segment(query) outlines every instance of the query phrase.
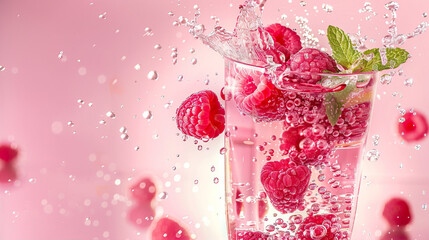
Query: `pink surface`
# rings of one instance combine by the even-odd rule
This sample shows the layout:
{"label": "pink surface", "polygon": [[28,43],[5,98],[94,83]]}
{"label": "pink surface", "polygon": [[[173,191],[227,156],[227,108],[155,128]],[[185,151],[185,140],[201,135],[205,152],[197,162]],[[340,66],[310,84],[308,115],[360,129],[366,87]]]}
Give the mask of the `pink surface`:
{"label": "pink surface", "polygon": [[[176,109],[184,98],[197,90],[210,89],[218,93],[222,85],[224,68],[222,58],[190,36],[184,27],[175,27],[172,23],[181,15],[192,18],[194,5],[198,4],[202,12],[202,22],[211,24],[210,15],[220,17],[222,25],[232,28],[241,1],[164,1],[106,0],[102,1],[70,0],[58,1],[0,0],[0,65],[6,68],[0,72],[0,141],[13,141],[19,146],[20,154],[17,164],[18,180],[14,183],[0,186],[0,239],[12,240],[25,239],[147,239],[146,231],[136,228],[127,221],[127,212],[132,205],[128,188],[143,175],[155,175],[162,192],[169,193],[166,199],[157,198],[157,215],[167,214],[181,220],[197,239],[212,240],[225,239],[223,191],[223,157],[218,153],[223,144],[221,137],[211,142],[194,144],[193,139],[183,142],[172,119]],[[414,108],[429,116],[426,71],[426,56],[429,52],[427,34],[408,41],[403,45],[413,56],[403,68],[404,76],[395,76],[390,85],[379,85],[370,137],[376,134],[380,136],[379,145],[374,147],[370,138],[367,147],[377,149],[382,154],[377,162],[365,161],[355,239],[377,239],[388,227],[381,217],[382,205],[390,196],[402,196],[410,201],[415,218],[409,229],[412,239],[426,239],[429,235],[426,225],[429,220],[429,212],[422,207],[429,202],[429,178],[425,169],[428,151],[428,138],[412,144],[403,143],[396,133],[396,126],[399,115],[398,104],[405,109]],[[289,23],[296,29],[295,16],[308,17],[314,34],[320,38],[322,46],[326,46],[326,37],[317,35],[319,29],[325,30],[328,24],[336,25],[351,33],[357,32],[359,23],[362,33],[375,40],[369,47],[381,46],[380,40],[386,32],[384,1],[374,1],[372,7],[377,14],[370,22],[364,19],[373,13],[358,13],[366,1],[322,1],[334,7],[333,13],[324,12],[321,1],[306,1],[306,6],[301,6],[299,1],[269,0],[263,20],[268,24],[274,22]],[[421,15],[429,9],[429,1],[401,1],[397,22],[400,33],[409,33],[421,22],[428,19]],[[178,63],[173,66],[171,54],[173,46],[178,49]],[[155,81],[147,79],[147,73],[155,69],[160,77]],[[127,129],[129,140],[122,140],[119,129],[124,125]],[[151,110],[154,117],[150,120],[143,118],[142,112]],[[403,81],[408,78],[414,78],[413,87],[405,87]],[[115,120],[105,116],[110,110],[116,114]],[[146,26],[152,29],[152,35],[145,31]],[[159,51],[153,47],[157,44],[163,46]],[[214,177],[219,177],[221,181],[215,185]],[[190,62],[193,57],[198,60],[195,65]],[[179,74],[184,76],[181,82],[177,81]],[[281,21],[282,13],[288,17]],[[64,56],[57,58],[62,50]],[[201,144],[203,149],[196,149]]]}

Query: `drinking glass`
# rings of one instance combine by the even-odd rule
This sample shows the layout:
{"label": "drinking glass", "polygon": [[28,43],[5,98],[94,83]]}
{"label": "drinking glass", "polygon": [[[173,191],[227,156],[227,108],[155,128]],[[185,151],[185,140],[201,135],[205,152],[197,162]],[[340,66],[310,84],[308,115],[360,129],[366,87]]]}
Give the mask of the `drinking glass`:
{"label": "drinking glass", "polygon": [[[378,74],[374,72],[353,74],[274,72],[262,67],[225,59],[225,85],[222,91],[226,109],[225,158],[227,221],[229,240],[252,239],[321,239],[325,236],[335,236],[339,239],[351,239],[360,182],[360,163],[364,149]],[[307,84],[310,80],[316,84]]]}

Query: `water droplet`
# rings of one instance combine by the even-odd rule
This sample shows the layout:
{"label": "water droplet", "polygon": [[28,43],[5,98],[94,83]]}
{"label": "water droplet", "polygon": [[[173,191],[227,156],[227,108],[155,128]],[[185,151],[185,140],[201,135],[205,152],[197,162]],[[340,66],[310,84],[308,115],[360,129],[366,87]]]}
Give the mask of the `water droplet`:
{"label": "water droplet", "polygon": [[137,64],[134,66],[135,70],[140,70],[141,69],[141,65],[139,64]]}
{"label": "water droplet", "polygon": [[143,118],[148,119],[146,120],[151,120],[153,116],[151,111],[149,110],[147,110],[142,113]]}
{"label": "water droplet", "polygon": [[106,19],[107,12],[104,12],[98,16],[100,20],[101,19]]}
{"label": "water droplet", "polygon": [[322,4],[322,9],[327,12],[329,13],[333,12],[333,6],[332,6],[328,4]]}
{"label": "water droplet", "polygon": [[157,196],[161,199],[167,199],[168,197],[168,193],[166,192],[162,192]]}
{"label": "water droplet", "polygon": [[178,81],[181,82],[183,79],[184,78],[183,75],[179,75],[178,77]]}
{"label": "water droplet", "polygon": [[410,87],[413,85],[413,78],[409,78],[405,80],[404,83],[405,86]]}
{"label": "water droplet", "polygon": [[220,149],[220,154],[223,155],[227,152],[227,149],[224,147]]}
{"label": "water droplet", "polygon": [[115,119],[116,117],[115,113],[114,113],[110,111],[106,113],[106,116],[112,119]]}
{"label": "water droplet", "polygon": [[423,210],[427,210],[427,204],[422,204],[422,208]]}
{"label": "water droplet", "polygon": [[125,133],[121,134],[121,139],[127,141],[125,140],[129,140],[129,135]]}
{"label": "water droplet", "polygon": [[155,49],[159,50],[163,47],[159,44],[156,44],[154,47]]}
{"label": "water droplet", "polygon": [[70,121],[66,124],[70,127],[74,127],[74,123],[71,121]]}
{"label": "water droplet", "polygon": [[0,71],[4,71],[6,68],[5,67],[0,65]]}
{"label": "water droplet", "polygon": [[154,70],[150,71],[147,75],[147,78],[150,80],[157,80],[158,78],[158,73],[155,71]]}
{"label": "water droplet", "polygon": [[60,51],[58,55],[58,59],[60,59],[60,61],[63,57],[63,51]]}
{"label": "water droplet", "polygon": [[271,225],[267,225],[265,229],[267,230],[265,231],[271,232],[275,231],[275,226],[270,224]]}
{"label": "water droplet", "polygon": [[213,181],[216,185],[217,184],[219,183],[219,178],[217,177],[215,177]]}
{"label": "water droplet", "polygon": [[415,150],[420,150],[421,149],[421,145],[416,145],[415,148]]}
{"label": "water droplet", "polygon": [[392,79],[392,76],[389,74],[385,74],[381,76],[380,79],[381,84],[387,85],[391,83]]}
{"label": "water droplet", "polygon": [[421,15],[425,18],[427,17],[427,13],[425,12]]}
{"label": "water droplet", "polygon": [[307,2],[305,1],[300,1],[299,5],[300,4],[302,6],[306,6],[307,4]]}
{"label": "water droplet", "polygon": [[369,150],[366,155],[367,159],[372,162],[374,162],[378,160],[380,156],[380,154],[378,150],[374,149],[370,150]]}
{"label": "water droplet", "polygon": [[196,58],[193,58],[192,57],[191,62],[193,65],[197,64],[197,59]]}
{"label": "water droplet", "polygon": [[380,143],[379,142],[380,136],[378,135],[373,135],[372,137],[373,141],[373,145],[376,146]]}
{"label": "water droplet", "polygon": [[211,168],[211,172],[214,172],[215,170],[215,166],[212,166]]}
{"label": "water droplet", "polygon": [[194,180],[194,184],[198,184],[200,182],[197,180],[198,179]]}

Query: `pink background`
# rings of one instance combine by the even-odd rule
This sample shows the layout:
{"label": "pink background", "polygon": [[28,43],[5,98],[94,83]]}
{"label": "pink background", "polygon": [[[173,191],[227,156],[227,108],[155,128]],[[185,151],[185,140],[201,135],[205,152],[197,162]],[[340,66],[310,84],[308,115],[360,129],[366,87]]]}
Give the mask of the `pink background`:
{"label": "pink background", "polygon": [[[186,28],[173,26],[173,22],[181,15],[192,18],[195,3],[202,9],[201,22],[212,25],[211,15],[219,17],[223,26],[233,27],[241,1],[139,0],[62,0],[0,0],[0,65],[6,68],[0,72],[0,141],[11,141],[19,145],[20,153],[17,165],[18,180],[12,184],[0,185],[0,239],[11,240],[26,239],[43,240],[56,239],[148,239],[145,232],[127,223],[126,214],[131,205],[127,188],[140,177],[150,175],[156,177],[159,189],[168,193],[168,199],[157,199],[158,215],[167,214],[183,222],[197,239],[212,240],[226,239],[223,203],[223,157],[218,153],[223,145],[222,137],[207,143],[194,144],[193,139],[183,142],[173,120],[175,110],[184,98],[193,92],[203,89],[210,89],[219,92],[223,81],[223,59],[189,35]],[[395,77],[390,85],[379,85],[368,147],[377,149],[382,154],[377,162],[365,161],[355,239],[377,239],[388,227],[381,217],[381,210],[385,201],[392,196],[402,196],[411,202],[415,220],[408,229],[412,239],[428,239],[429,212],[421,207],[429,202],[429,178],[425,168],[428,157],[428,138],[413,144],[403,143],[395,131],[399,115],[398,104],[405,109],[414,108],[428,116],[429,86],[425,72],[429,50],[427,33],[403,44],[413,57],[403,66],[404,75]],[[329,24],[338,26],[350,33],[356,33],[360,24],[362,33],[375,40],[369,47],[381,46],[380,40],[387,32],[384,1],[374,1],[372,7],[377,14],[369,21],[364,19],[373,13],[358,13],[366,1],[322,1],[334,7],[333,13],[324,12],[321,1],[306,1],[307,6],[301,6],[299,0],[269,0],[264,17],[265,23],[280,22],[296,28],[295,16],[307,16],[314,34],[321,39],[321,46],[326,46],[326,37],[318,35],[318,29],[326,30]],[[401,0],[397,20],[400,33],[410,33],[424,19],[422,13],[429,10],[429,2],[422,0],[410,2]],[[122,140],[119,130],[123,125],[128,129],[129,140]],[[155,69],[159,75],[158,81],[148,80],[147,73]],[[172,47],[178,48],[177,64],[172,64]],[[379,146],[373,147],[371,137],[376,134],[380,135]],[[414,79],[413,87],[405,87],[403,81],[410,77]],[[143,118],[142,113],[149,109],[154,117],[149,120]],[[116,114],[115,120],[105,116],[110,110]],[[220,177],[220,183],[214,184],[214,177]],[[154,48],[157,43],[163,47],[159,50]],[[192,65],[192,58],[197,58],[197,63]],[[183,81],[178,81],[178,75],[183,75]],[[417,144],[422,145],[420,150],[414,149]],[[144,31],[148,26],[152,32]],[[288,17],[281,19],[283,13]]]}

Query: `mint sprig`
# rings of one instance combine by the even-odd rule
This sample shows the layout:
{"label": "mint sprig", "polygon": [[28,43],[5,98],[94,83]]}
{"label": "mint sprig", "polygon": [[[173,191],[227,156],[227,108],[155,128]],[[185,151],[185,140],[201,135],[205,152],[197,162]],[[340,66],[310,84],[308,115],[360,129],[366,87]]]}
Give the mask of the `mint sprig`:
{"label": "mint sprig", "polygon": [[360,68],[360,72],[379,71],[396,68],[407,61],[409,54],[406,50],[399,48],[385,48],[386,52],[385,55],[387,59],[387,63],[383,65],[379,48],[373,48],[375,49],[366,50],[363,55],[373,55],[372,59],[368,61],[363,58]]}
{"label": "mint sprig", "polygon": [[340,28],[330,25],[327,30],[327,36],[331,47],[333,52],[333,58],[342,66],[347,69],[351,67],[355,61],[359,59],[361,55],[361,53],[353,48],[353,46],[349,36],[342,30]]}
{"label": "mint sprig", "polygon": [[[342,29],[330,25],[327,30],[327,36],[333,53],[332,56],[345,70],[342,72],[349,73],[379,71],[396,68],[407,61],[409,54],[406,50],[399,48],[385,48],[385,56],[387,61],[383,65],[382,56],[379,48],[367,50],[363,53],[353,48],[353,44],[349,36]],[[342,113],[343,107],[352,92],[356,89],[356,82],[350,82],[343,90],[326,94],[325,103],[326,114],[332,126],[334,126],[337,122]]]}

